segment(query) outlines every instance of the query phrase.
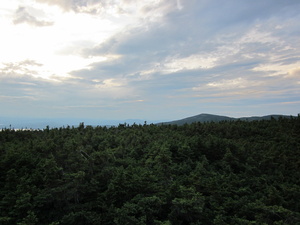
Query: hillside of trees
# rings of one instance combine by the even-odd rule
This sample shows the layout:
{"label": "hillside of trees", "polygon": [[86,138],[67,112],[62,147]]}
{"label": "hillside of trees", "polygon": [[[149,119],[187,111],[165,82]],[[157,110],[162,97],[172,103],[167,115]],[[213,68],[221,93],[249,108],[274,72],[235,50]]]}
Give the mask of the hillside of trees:
{"label": "hillside of trees", "polygon": [[157,225],[218,224],[300,224],[300,116],[292,118],[284,118],[256,121],[229,121],[187,124],[182,126],[174,125],[133,125],[121,124],[115,127],[96,127],[86,126],[82,123],[77,127],[71,127],[26,131],[7,129],[0,130],[0,225],[66,225],[81,224],[85,225],[112,224],[128,225],[141,224]]}
{"label": "hillside of trees", "polygon": [[202,114],[197,115],[178,120],[171,121],[167,122],[161,122],[157,124],[163,125],[161,124],[168,125],[180,125],[189,124],[197,122],[203,122],[201,123],[208,122],[213,122],[232,121],[238,121],[236,120],[245,121],[265,120],[284,118],[289,118],[294,117],[296,116],[280,115],[271,115],[259,116],[243,117],[237,118],[225,116],[209,114],[202,113]]}

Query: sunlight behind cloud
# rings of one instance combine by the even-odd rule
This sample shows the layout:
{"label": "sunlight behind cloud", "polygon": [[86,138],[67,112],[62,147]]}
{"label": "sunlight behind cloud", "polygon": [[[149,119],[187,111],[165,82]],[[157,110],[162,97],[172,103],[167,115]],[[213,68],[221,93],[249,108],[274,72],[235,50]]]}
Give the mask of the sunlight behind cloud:
{"label": "sunlight behind cloud", "polygon": [[[38,62],[43,65],[36,71],[37,76],[50,79],[51,76],[68,76],[69,72],[88,67],[91,63],[105,60],[105,57],[95,57],[83,58],[81,55],[82,48],[93,47],[96,43],[100,43],[124,26],[124,22],[114,23],[104,18],[100,19],[92,15],[86,14],[76,14],[72,11],[68,12],[61,11],[57,7],[38,3],[31,5],[29,1],[24,1],[22,8],[18,8],[17,1],[12,1],[15,3],[5,5],[6,17],[0,23],[1,27],[4,31],[0,38],[0,63],[17,63],[26,60],[33,60]],[[28,13],[35,10],[39,10],[45,12],[53,22],[52,26],[40,27],[36,27],[26,23],[19,22],[12,26],[12,15],[16,12],[24,14],[26,7],[31,7],[31,11],[26,12],[24,21],[34,24],[42,23],[42,20],[37,19]],[[17,20],[21,21],[22,17]]]}
{"label": "sunlight behind cloud", "polygon": [[288,73],[288,76],[298,78],[300,78],[300,67],[295,68],[291,69]]}

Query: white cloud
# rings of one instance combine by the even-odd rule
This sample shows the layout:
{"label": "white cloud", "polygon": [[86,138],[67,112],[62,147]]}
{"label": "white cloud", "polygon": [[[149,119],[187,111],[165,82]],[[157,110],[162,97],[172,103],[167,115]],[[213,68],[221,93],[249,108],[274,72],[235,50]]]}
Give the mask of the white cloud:
{"label": "white cloud", "polygon": [[77,13],[83,13],[90,14],[103,17],[114,17],[114,19],[120,19],[130,21],[134,21],[131,19],[147,19],[154,22],[155,18],[163,16],[165,12],[177,7],[182,8],[179,2],[175,0],[174,1],[164,0],[144,0],[140,1],[120,0],[34,0],[40,3],[45,3],[49,5],[55,5],[61,7],[65,11],[73,11]]}
{"label": "white cloud", "polygon": [[260,24],[258,24],[253,28],[248,31],[244,36],[242,36],[238,42],[239,44],[258,43],[266,44],[271,43],[276,43],[280,45],[283,44],[283,40],[282,42],[278,37],[274,37],[272,34],[272,31],[266,30],[264,30],[265,27]]}
{"label": "white cloud", "polygon": [[258,72],[262,72],[264,75],[269,76],[275,76],[294,77],[299,76],[300,61],[295,63],[290,64],[276,63],[271,63],[258,65],[257,67],[253,68],[253,71]]}
{"label": "white cloud", "polygon": [[238,78],[227,80],[224,79],[220,81],[212,82],[208,83],[207,86],[209,87],[223,89],[223,90],[230,89],[238,89],[250,87],[254,87],[259,85],[259,83],[260,82],[250,81],[244,78],[238,77]]}
{"label": "white cloud", "polygon": [[115,79],[106,79],[102,81],[96,80],[92,80],[96,83],[95,86],[97,88],[106,88],[119,87],[124,86],[124,83]]}
{"label": "white cloud", "polygon": [[29,101],[33,100],[36,100],[36,98],[31,96],[24,96],[26,95],[20,96],[6,96],[0,95],[0,100],[5,101],[15,101],[22,100],[20,101],[27,100],[31,100]]}
{"label": "white cloud", "polygon": [[211,56],[208,54],[202,54],[204,55],[198,54],[200,55],[191,55],[187,57],[181,58],[173,57],[175,58],[167,59],[163,69],[164,70],[169,73],[172,72],[176,72],[182,70],[186,70],[205,69],[209,69],[214,67],[217,60],[217,57]]}

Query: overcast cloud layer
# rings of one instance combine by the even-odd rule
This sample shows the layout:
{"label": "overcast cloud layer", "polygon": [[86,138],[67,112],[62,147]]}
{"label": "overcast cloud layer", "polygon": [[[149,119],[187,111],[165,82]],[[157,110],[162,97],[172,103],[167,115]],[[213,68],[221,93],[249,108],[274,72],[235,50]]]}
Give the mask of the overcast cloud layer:
{"label": "overcast cloud layer", "polygon": [[230,0],[226,1],[212,0],[140,0],[12,0],[0,2],[0,25],[1,29],[0,44],[0,100],[2,116],[61,117],[70,117],[114,119],[136,118],[154,120],[177,119],[202,113],[208,113],[238,117],[255,115],[278,114],[297,115],[300,111],[300,1],[290,0],[270,0],[250,1]]}

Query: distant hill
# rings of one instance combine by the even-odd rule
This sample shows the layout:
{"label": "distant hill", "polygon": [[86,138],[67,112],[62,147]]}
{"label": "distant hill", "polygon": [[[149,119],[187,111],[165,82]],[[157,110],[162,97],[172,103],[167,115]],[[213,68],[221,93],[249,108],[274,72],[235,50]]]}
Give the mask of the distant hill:
{"label": "distant hill", "polygon": [[271,115],[261,116],[245,117],[237,118],[225,116],[209,114],[200,114],[195,116],[189,117],[183,119],[167,122],[163,122],[158,124],[160,125],[165,124],[163,125],[174,124],[179,125],[190,124],[196,122],[211,122],[230,121],[241,120],[245,121],[264,120],[269,120],[272,118],[277,119],[281,117],[290,117],[292,116],[284,115]]}

